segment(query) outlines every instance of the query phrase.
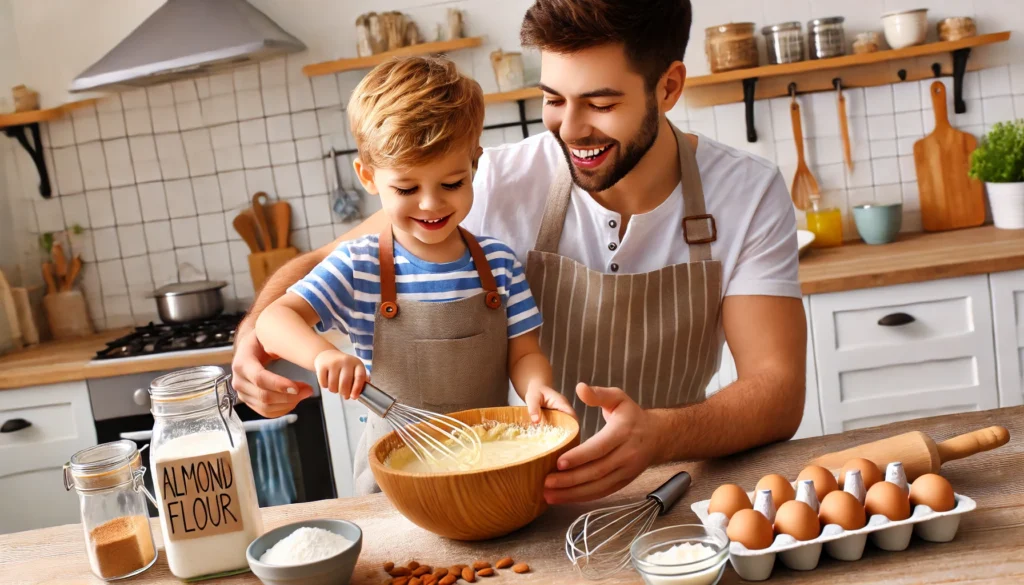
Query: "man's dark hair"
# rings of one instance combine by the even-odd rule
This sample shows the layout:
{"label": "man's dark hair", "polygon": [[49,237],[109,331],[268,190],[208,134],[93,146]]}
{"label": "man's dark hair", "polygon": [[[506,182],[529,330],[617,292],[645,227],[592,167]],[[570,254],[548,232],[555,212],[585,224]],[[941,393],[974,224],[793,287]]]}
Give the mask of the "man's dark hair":
{"label": "man's dark hair", "polygon": [[521,41],[524,46],[560,53],[571,53],[609,43],[622,44],[632,68],[644,77],[648,89],[652,89],[673,61],[682,61],[688,41],[692,17],[690,0],[538,0],[526,12],[521,29]]}

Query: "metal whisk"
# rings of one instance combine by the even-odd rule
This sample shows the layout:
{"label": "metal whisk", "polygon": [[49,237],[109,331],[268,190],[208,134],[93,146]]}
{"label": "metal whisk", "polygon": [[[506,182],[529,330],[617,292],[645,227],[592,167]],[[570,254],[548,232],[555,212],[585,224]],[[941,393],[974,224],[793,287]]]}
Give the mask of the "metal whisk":
{"label": "metal whisk", "polygon": [[604,579],[616,573],[630,563],[630,548],[633,542],[649,530],[658,516],[668,511],[685,492],[691,484],[691,476],[684,471],[676,474],[647,496],[643,501],[626,505],[597,509],[582,515],[570,526],[566,534],[565,550],[569,559],[580,573],[587,579]]}
{"label": "metal whisk", "polygon": [[367,381],[358,399],[372,412],[389,423],[406,445],[420,461],[426,465],[432,466],[443,460],[448,459],[467,464],[475,463],[479,459],[481,451],[481,440],[468,424],[451,417],[401,404],[395,399]]}

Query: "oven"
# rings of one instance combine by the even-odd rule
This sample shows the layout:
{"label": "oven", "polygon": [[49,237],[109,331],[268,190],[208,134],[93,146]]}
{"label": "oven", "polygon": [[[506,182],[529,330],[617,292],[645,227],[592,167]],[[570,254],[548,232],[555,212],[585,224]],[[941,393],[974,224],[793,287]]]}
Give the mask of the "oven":
{"label": "oven", "polygon": [[[289,414],[277,419],[266,419],[241,402],[234,406],[245,428],[256,476],[262,471],[273,476],[262,484],[257,477],[257,490],[262,506],[315,501],[337,497],[321,395],[312,373],[282,360],[273,364],[270,369],[284,376],[312,383],[315,395],[303,401]],[[148,447],[154,422],[150,411],[148,387],[152,379],[173,370],[163,370],[87,380],[88,389],[98,441],[102,443],[126,438],[135,441],[140,448]],[[147,469],[144,480],[149,490],[153,488],[151,472]],[[290,477],[286,490],[277,479]],[[150,503],[150,515],[156,517],[157,510]],[[226,371],[230,371],[230,364],[220,364]],[[149,459],[147,452],[143,457],[147,468]],[[273,461],[267,461],[268,453],[272,454]],[[273,436],[272,442],[265,439],[269,436]]]}

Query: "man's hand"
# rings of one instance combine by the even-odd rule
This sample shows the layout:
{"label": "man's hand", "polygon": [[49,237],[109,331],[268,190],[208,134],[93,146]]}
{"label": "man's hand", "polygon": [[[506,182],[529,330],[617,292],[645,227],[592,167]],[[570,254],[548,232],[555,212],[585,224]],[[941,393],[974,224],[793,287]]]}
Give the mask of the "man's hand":
{"label": "man's hand", "polygon": [[607,425],[581,445],[563,454],[558,461],[558,471],[549,475],[545,482],[545,499],[549,504],[589,501],[609,495],[624,487],[643,472],[655,459],[656,431],[647,413],[622,390],[617,388],[594,387],[581,383],[576,388],[577,395],[588,405],[600,408]]}
{"label": "man's hand", "polygon": [[575,419],[577,416],[575,411],[564,396],[560,393],[544,384],[539,382],[533,382],[528,389],[524,400],[533,423],[540,423],[542,419],[542,409],[549,409],[561,411],[571,416]]}
{"label": "man's hand", "polygon": [[300,401],[313,395],[313,389],[306,383],[294,381],[269,371],[265,367],[272,359],[259,342],[251,326],[245,333],[239,326],[236,336],[235,351],[232,363],[232,384],[242,401],[264,417],[275,418],[292,411]]}

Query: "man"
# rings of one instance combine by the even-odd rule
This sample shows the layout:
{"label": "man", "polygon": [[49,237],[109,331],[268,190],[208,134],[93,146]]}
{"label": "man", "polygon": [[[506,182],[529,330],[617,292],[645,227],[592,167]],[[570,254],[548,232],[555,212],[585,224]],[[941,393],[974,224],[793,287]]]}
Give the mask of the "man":
{"label": "man", "polygon": [[[687,73],[682,62],[692,17],[689,0],[538,0],[526,13],[521,32],[522,44],[540,49],[544,123],[550,133],[484,151],[474,182],[477,200],[465,224],[470,231],[505,240],[525,263],[529,283],[543,315],[542,347],[553,363],[556,388],[575,403],[584,442],[558,459],[558,471],[547,477],[545,498],[551,503],[593,500],[621,489],[652,464],[725,455],[793,436],[803,411],[806,332],[798,279],[794,214],[784,180],[772,163],[705,138],[679,132],[665,117],[681,97]],[[251,334],[253,316],[335,248],[334,243],[291,261],[268,282],[236,337],[234,383],[245,401],[269,417],[284,414],[312,391],[264,370],[268,357]],[[739,379],[707,400],[703,391],[718,366],[723,335],[734,355]],[[340,240],[385,229],[387,221],[379,213]]]}

